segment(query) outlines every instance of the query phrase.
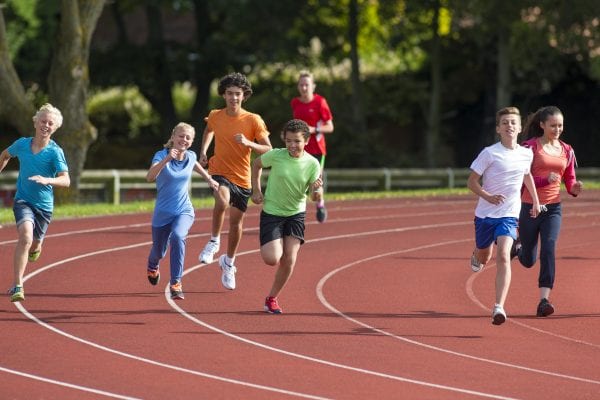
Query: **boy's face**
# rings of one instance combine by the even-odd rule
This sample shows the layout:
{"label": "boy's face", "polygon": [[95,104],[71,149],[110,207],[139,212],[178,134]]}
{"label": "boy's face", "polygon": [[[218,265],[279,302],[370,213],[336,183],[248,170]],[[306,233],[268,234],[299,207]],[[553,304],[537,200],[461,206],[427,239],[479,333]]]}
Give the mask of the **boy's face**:
{"label": "boy's face", "polygon": [[298,158],[302,156],[304,152],[304,149],[307,143],[307,141],[304,136],[304,133],[300,131],[296,132],[286,131],[284,134],[284,140],[287,150],[291,157]]}
{"label": "boy's face", "polygon": [[57,127],[56,122],[53,115],[49,113],[43,112],[38,115],[38,117],[34,123],[34,127],[36,132],[36,135],[44,137],[49,137],[56,131]]}
{"label": "boy's face", "polygon": [[309,97],[313,95],[315,87],[316,86],[313,81],[310,77],[303,77],[299,79],[298,84],[298,90],[302,98],[303,97]]}
{"label": "boy's face", "polygon": [[512,140],[516,140],[518,136],[521,131],[521,120],[519,115],[513,114],[505,114],[500,117],[499,123],[496,127],[496,131],[500,136],[502,138]]}
{"label": "boy's face", "polygon": [[238,110],[241,106],[244,99],[244,93],[242,89],[236,86],[231,86],[226,88],[223,97],[226,103],[226,107],[231,110]]}

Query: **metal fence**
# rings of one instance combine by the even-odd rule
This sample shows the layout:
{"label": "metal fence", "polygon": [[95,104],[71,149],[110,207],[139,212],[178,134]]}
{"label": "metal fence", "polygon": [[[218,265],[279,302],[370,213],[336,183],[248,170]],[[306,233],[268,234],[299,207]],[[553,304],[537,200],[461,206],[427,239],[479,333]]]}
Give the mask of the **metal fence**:
{"label": "metal fence", "polygon": [[[363,191],[384,191],[410,189],[443,188],[455,188],[466,187],[466,183],[470,170],[466,168],[436,168],[432,169],[410,168],[338,169],[328,168],[324,172],[324,184],[327,191],[332,192]],[[148,170],[116,170],[86,170],[82,173],[80,185],[81,200],[87,202],[109,202],[116,205],[128,201],[155,198],[155,183],[148,183],[145,179]],[[4,171],[0,176],[0,203],[11,204],[15,189],[17,176],[17,171]],[[209,195],[210,191],[206,182],[195,173],[190,183],[190,189],[194,195]],[[579,179],[590,181],[600,181],[600,168],[577,168],[577,174]],[[264,170],[263,181],[267,179],[269,170]]]}

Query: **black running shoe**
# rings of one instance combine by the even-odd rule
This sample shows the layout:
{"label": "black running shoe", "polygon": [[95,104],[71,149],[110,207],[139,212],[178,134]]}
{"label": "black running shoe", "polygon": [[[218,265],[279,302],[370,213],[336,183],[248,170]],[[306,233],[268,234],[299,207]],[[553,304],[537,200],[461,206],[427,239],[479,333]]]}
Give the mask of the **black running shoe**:
{"label": "black running shoe", "polygon": [[157,285],[160,279],[160,274],[158,269],[156,270],[147,270],[147,277],[149,282],[153,285]]}
{"label": "black running shoe", "polygon": [[545,298],[543,298],[538,305],[536,315],[538,317],[546,317],[554,313],[554,308],[552,304]]}
{"label": "black running shoe", "polygon": [[322,207],[317,207],[316,216],[318,222],[323,223],[326,221],[327,217],[327,211],[325,207],[324,206]]}
{"label": "black running shoe", "polygon": [[514,240],[510,250],[510,258],[511,260],[518,256],[520,254],[522,246],[521,243],[520,237],[515,240]]}

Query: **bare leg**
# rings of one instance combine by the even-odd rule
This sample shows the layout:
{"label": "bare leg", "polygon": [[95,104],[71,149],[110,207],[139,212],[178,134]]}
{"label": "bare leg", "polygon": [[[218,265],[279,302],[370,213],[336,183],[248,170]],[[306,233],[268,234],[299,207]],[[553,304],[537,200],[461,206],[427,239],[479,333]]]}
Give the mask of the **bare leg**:
{"label": "bare leg", "polygon": [[505,302],[509,291],[511,280],[510,250],[513,240],[510,236],[500,236],[497,240],[497,252],[496,261],[497,269],[495,286],[496,290],[496,303],[504,307]]}
{"label": "bare leg", "polygon": [[33,242],[33,223],[30,221],[25,221],[18,226],[18,241],[15,248],[14,259],[14,284],[21,286],[23,282],[23,276],[27,265],[29,252]]}

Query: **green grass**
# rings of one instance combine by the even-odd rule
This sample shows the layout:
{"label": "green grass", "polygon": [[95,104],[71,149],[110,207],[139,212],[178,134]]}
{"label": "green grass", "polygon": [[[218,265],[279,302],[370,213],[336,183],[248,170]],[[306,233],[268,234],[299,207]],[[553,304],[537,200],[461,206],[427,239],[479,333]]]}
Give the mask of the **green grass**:
{"label": "green grass", "polygon": [[[154,206],[154,201],[136,201],[134,202],[129,202],[116,206],[111,204],[103,203],[72,205],[64,205],[56,206],[53,215],[53,220],[60,219],[93,216],[126,214],[139,213],[152,213]],[[370,199],[422,197],[429,197],[455,195],[463,195],[472,193],[467,189],[463,187],[458,189],[434,189],[367,192],[327,193],[327,200],[355,200]],[[212,197],[194,198],[193,203],[196,209],[211,208],[214,201]],[[14,218],[11,207],[0,209],[0,224],[4,224],[14,222]],[[585,182],[585,189],[600,189],[600,182]]]}

